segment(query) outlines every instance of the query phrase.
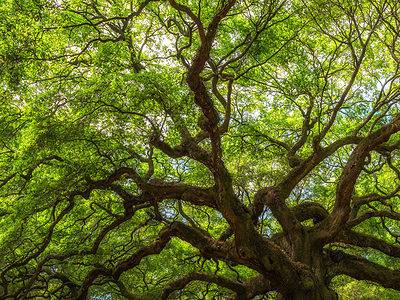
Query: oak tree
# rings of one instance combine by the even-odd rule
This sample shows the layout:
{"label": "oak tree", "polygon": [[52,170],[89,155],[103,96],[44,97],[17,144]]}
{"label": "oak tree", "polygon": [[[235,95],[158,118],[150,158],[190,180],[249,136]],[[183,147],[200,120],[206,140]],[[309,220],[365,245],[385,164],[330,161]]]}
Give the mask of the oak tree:
{"label": "oak tree", "polygon": [[0,299],[245,299],[337,299],[341,282],[363,281],[358,290],[365,291],[374,283],[377,297],[399,297],[400,285],[400,206],[399,202],[400,182],[400,104],[400,3],[395,0],[62,0],[2,0],[0,6],[0,75],[1,81],[0,120]]}

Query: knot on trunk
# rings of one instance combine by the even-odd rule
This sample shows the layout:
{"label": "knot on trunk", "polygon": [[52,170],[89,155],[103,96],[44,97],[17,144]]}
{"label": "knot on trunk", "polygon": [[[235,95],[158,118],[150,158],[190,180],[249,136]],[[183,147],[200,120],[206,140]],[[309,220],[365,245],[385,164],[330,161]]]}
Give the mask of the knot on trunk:
{"label": "knot on trunk", "polygon": [[316,224],[322,221],[329,216],[328,211],[320,204],[316,202],[305,202],[295,206],[291,209],[297,220],[301,222],[311,219],[313,220],[314,224]]}
{"label": "knot on trunk", "polygon": [[254,199],[252,206],[253,217],[253,221],[256,222],[259,215],[261,215],[265,205],[269,205],[269,203],[273,202],[277,199],[278,195],[278,190],[274,187],[268,187],[261,189],[255,194]]}

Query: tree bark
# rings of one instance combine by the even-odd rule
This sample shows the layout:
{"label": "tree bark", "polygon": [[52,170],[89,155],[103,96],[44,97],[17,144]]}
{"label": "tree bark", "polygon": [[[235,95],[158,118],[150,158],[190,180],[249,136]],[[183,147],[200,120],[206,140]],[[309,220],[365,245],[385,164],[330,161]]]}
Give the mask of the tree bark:
{"label": "tree bark", "polygon": [[327,286],[321,285],[319,285],[314,288],[309,290],[297,290],[288,292],[284,294],[280,294],[277,298],[279,300],[336,300],[338,299],[338,295],[334,291],[330,290]]}

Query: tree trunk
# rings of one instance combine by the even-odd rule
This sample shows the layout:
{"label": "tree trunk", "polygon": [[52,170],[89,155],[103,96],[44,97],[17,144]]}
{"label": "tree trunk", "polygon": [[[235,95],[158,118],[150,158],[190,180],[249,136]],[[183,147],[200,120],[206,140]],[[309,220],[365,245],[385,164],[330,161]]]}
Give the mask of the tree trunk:
{"label": "tree trunk", "polygon": [[279,300],[335,300],[339,299],[337,293],[329,289],[328,287],[324,286],[319,286],[315,288],[310,290],[297,290],[288,292],[284,294],[279,294],[277,298]]}

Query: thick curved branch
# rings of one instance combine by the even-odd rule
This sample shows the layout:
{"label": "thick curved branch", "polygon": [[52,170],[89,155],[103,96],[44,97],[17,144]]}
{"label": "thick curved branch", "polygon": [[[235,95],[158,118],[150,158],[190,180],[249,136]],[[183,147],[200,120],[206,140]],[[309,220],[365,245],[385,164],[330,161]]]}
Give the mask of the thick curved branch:
{"label": "thick curved branch", "polygon": [[381,239],[379,239],[370,235],[365,234],[349,230],[342,233],[335,241],[338,242],[356,246],[364,248],[372,248],[392,257],[400,257],[400,246],[392,245]]}
{"label": "thick curved branch", "polygon": [[253,213],[253,220],[256,221],[263,210],[265,205],[268,205],[274,215],[279,221],[285,231],[290,232],[299,227],[299,224],[296,220],[293,213],[286,204],[285,201],[296,185],[313,170],[317,166],[328,157],[344,146],[351,144],[358,144],[363,138],[352,136],[348,136],[333,143],[327,147],[319,149],[319,151],[314,153],[291,170],[287,176],[275,187],[269,187],[261,189],[255,195],[252,207]]}
{"label": "thick curved branch", "polygon": [[394,220],[400,220],[400,213],[392,211],[384,210],[381,211],[379,210],[375,211],[368,211],[361,215],[356,218],[349,220],[346,224],[346,226],[350,228],[354,227],[371,218],[378,217],[383,218],[388,218]]}
{"label": "thick curved branch", "polygon": [[244,284],[218,275],[201,272],[195,272],[187,274],[183,277],[172,282],[164,289],[160,299],[164,300],[168,299],[171,294],[175,291],[184,289],[185,287],[193,281],[202,281],[215,284],[222,287],[229,289],[237,293],[239,299],[245,299],[244,297],[246,290]]}
{"label": "thick curved branch", "polygon": [[166,154],[172,158],[180,158],[186,156],[198,161],[203,164],[209,168],[212,167],[210,154],[205,150],[198,145],[193,138],[189,137],[185,137],[185,138],[180,145],[173,147],[164,141],[160,139],[159,135],[154,135],[150,141],[151,145],[152,145]]}
{"label": "thick curved branch", "polygon": [[310,156],[302,161],[300,164],[293,168],[290,172],[278,185],[282,192],[282,197],[287,198],[295,186],[313,170],[317,166],[324,160],[332,155],[341,148],[347,145],[358,144],[362,141],[362,137],[352,136],[348,136],[334,142],[330,145],[315,152]]}
{"label": "thick curved branch", "polygon": [[160,253],[164,247],[165,247],[172,237],[173,231],[173,227],[167,227],[162,230],[159,234],[157,239],[151,244],[140,249],[128,258],[121,262],[113,268],[99,267],[94,268],[85,278],[83,282],[79,291],[79,295],[76,299],[86,299],[88,294],[88,290],[99,277],[109,277],[118,280],[122,273],[136,266],[140,263],[142,259],[148,256]]}
{"label": "thick curved branch", "polygon": [[396,116],[396,118],[389,124],[383,126],[378,130],[365,137],[356,147],[353,151],[343,171],[336,189],[336,199],[332,214],[323,222],[324,224],[318,230],[319,239],[329,239],[337,233],[348,219],[350,215],[351,209],[350,205],[355,185],[365,163],[365,160],[369,153],[385,142],[388,141],[391,136],[400,130],[400,116]]}
{"label": "thick curved branch", "polygon": [[377,283],[384,287],[400,290],[400,271],[390,269],[369,261],[363,258],[348,254],[342,251],[336,250],[338,251],[329,250],[326,257],[330,265],[329,270],[335,275],[347,275],[358,280],[365,280]]}
{"label": "thick curved branch", "polygon": [[153,243],[138,250],[128,258],[120,262],[113,268],[108,268],[101,266],[92,269],[84,280],[81,286],[78,299],[85,299],[88,293],[89,288],[93,285],[98,278],[110,278],[113,280],[118,280],[122,273],[139,265],[143,258],[152,255],[160,253],[173,237],[176,237],[187,242],[199,250],[201,255],[206,258],[211,258],[225,260],[242,264],[244,263],[251,267],[255,267],[251,263],[243,261],[236,253],[232,242],[223,242],[215,240],[210,236],[208,232],[204,231],[199,228],[193,228],[182,223],[178,222],[173,222],[160,231],[158,237]]}
{"label": "thick curved branch", "polygon": [[391,192],[387,194],[382,195],[375,193],[370,194],[359,197],[353,197],[352,202],[351,219],[355,219],[357,217],[360,207],[375,201],[380,202],[384,204],[386,201],[395,197],[399,197],[400,186],[399,186]]}
{"label": "thick curved branch", "polygon": [[277,219],[281,225],[284,231],[290,234],[300,228],[299,223],[295,217],[293,211],[289,209],[284,200],[279,189],[274,187],[268,187],[258,191],[255,195],[252,208],[253,210],[253,222],[256,222],[257,218],[261,213],[265,205],[270,208],[272,213]]}
{"label": "thick curved branch", "polygon": [[170,183],[155,179],[145,183],[141,183],[140,188],[142,191],[142,195],[138,197],[131,194],[119,185],[113,183],[110,187],[113,191],[123,199],[127,205],[133,205],[142,204],[148,202],[157,202],[168,199],[174,199],[186,201],[192,204],[202,206],[202,205],[215,208],[217,196],[213,188],[202,188],[195,186],[182,183]]}

